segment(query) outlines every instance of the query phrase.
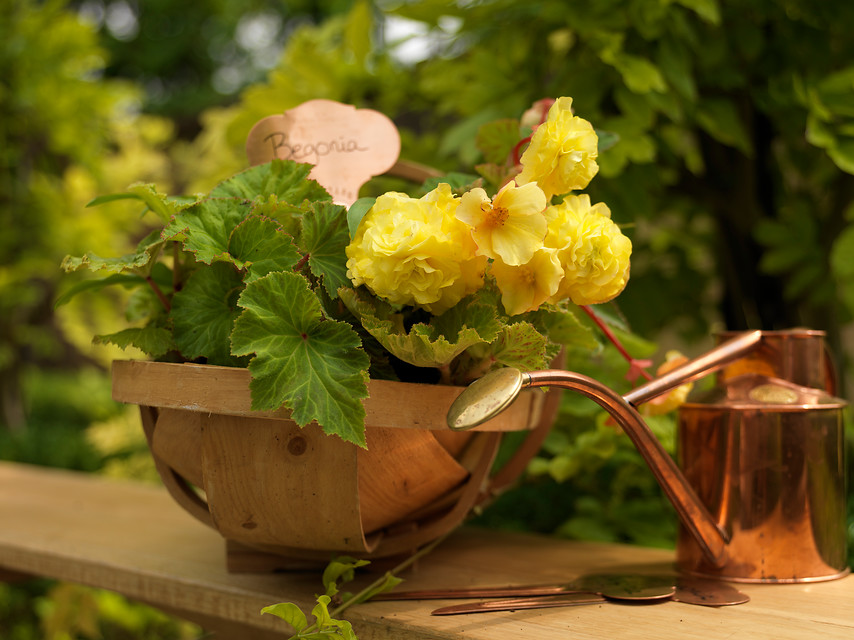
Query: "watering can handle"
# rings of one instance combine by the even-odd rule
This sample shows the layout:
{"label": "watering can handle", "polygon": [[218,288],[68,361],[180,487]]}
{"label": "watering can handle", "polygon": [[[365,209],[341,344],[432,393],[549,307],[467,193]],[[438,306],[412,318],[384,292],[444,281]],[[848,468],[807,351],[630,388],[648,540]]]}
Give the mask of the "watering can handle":
{"label": "watering can handle", "polygon": [[634,389],[623,396],[626,401],[635,407],[656,397],[676,387],[704,376],[725,365],[744,356],[758,345],[762,339],[762,332],[758,330],[742,334],[723,343],[704,354],[684,364],[653,380]]}

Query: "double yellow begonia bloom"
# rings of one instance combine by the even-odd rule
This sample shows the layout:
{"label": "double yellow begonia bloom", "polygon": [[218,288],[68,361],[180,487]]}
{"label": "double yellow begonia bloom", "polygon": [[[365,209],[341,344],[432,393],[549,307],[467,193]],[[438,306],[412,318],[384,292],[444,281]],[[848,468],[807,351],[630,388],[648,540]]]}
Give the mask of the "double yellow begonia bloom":
{"label": "double yellow begonia bloom", "polygon": [[603,202],[591,206],[589,195],[583,194],[566,197],[562,203],[549,207],[546,212],[549,222],[545,246],[556,250],[558,258],[564,271],[564,277],[551,301],[556,302],[567,298],[577,305],[587,305],[604,303],[614,298],[625,288],[630,272],[631,242],[610,218],[610,210]]}
{"label": "double yellow begonia bloom", "polygon": [[536,182],[549,200],[554,196],[585,188],[600,169],[596,161],[598,155],[598,137],[590,122],[574,115],[572,111],[572,98],[563,97],[556,100],[549,110],[546,121],[537,127],[532,136],[530,144],[521,157],[522,172],[515,178],[519,185]]}
{"label": "double yellow begonia bloom", "polygon": [[487,263],[501,293],[504,310],[511,316],[538,309],[544,302],[556,303],[566,299],[578,305],[602,304],[616,297],[626,286],[630,270],[631,242],[611,219],[608,207],[603,202],[592,206],[588,195],[566,195],[560,204],[549,206],[552,197],[585,188],[597,172],[598,137],[589,122],[572,115],[572,98],[559,98],[549,109],[547,120],[536,129],[521,160],[522,172],[490,199],[485,190],[477,186],[458,198],[444,182],[419,200],[394,191],[380,196],[361,223],[347,250],[347,275],[355,286],[364,285],[378,296],[394,304],[418,306],[439,315],[482,287]]}
{"label": "double yellow begonia bloom", "polygon": [[482,286],[487,257],[476,255],[476,245],[467,226],[454,217],[460,199],[453,196],[449,185],[442,184],[419,200],[400,193],[390,192],[380,196],[361,222],[353,239],[346,249],[348,277],[356,287],[363,284],[377,295],[395,304],[418,306],[439,315]]}

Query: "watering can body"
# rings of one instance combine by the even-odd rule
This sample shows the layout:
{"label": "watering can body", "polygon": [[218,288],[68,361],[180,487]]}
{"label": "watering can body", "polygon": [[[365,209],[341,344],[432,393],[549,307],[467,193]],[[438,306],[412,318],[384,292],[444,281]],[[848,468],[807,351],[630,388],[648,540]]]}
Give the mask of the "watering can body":
{"label": "watering can body", "polygon": [[[459,396],[447,415],[451,429],[470,429],[505,409],[524,387],[553,386],[574,390],[594,400],[612,416],[634,443],[681,519],[676,561],[681,571],[730,580],[753,582],[805,582],[831,579],[847,575],[843,411],[847,403],[832,396],[836,381],[825,352],[822,331],[799,330],[722,335],[722,342],[707,353],[622,396],[595,380],[570,371],[538,371],[525,373],[501,368],[476,381]],[[717,387],[704,402],[689,402],[680,409],[678,440],[680,465],[662,448],[635,407],[683,383],[703,376],[717,370]]]}
{"label": "watering can body", "polygon": [[828,394],[835,388],[835,377],[826,355],[821,331],[797,330],[765,333],[757,348],[718,372],[716,388],[701,399],[680,406],[677,439],[679,464],[687,481],[728,539],[724,563],[709,562],[687,528],[681,526],[677,546],[677,563],[683,572],[744,582],[805,582],[832,579],[847,574],[845,455],[843,412],[846,403]]}

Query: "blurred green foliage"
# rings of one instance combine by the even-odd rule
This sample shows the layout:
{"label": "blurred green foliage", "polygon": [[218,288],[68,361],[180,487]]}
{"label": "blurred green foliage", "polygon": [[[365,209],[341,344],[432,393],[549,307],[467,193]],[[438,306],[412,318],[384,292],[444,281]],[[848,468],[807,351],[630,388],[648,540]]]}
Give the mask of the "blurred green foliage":
{"label": "blurred green foliage", "polygon": [[[313,98],[327,98],[378,109],[393,117],[401,130],[404,157],[448,170],[466,169],[479,160],[472,142],[482,122],[517,115],[540,97],[572,95],[577,113],[618,138],[600,160],[601,172],[589,189],[592,199],[606,202],[634,242],[632,281],[609,314],[652,342],[630,343],[637,358],[655,354],[654,344],[681,345],[692,355],[705,349],[712,330],[804,326],[824,330],[843,375],[851,365],[851,321],[854,310],[854,38],[854,4],[838,0],[818,4],[804,0],[604,0],[593,3],[576,0],[487,0],[475,3],[327,0],[323,2],[256,0],[239,5],[208,0],[200,3],[8,0],[0,6],[0,384],[0,423],[30,427],[13,433],[0,428],[0,458],[149,477],[142,443],[129,435],[134,420],[109,401],[81,405],[83,395],[105,399],[104,364],[114,352],[88,347],[91,336],[122,326],[113,300],[87,297],[53,315],[61,257],[90,250],[120,256],[145,230],[137,210],[119,203],[87,210],[84,203],[96,195],[124,190],[132,181],[155,181],[171,192],[205,191],[246,164],[242,146],[253,122]],[[672,511],[627,439],[607,425],[594,405],[567,397],[557,426],[519,489],[504,495],[479,518],[482,523],[588,538],[668,546],[676,529]],[[619,390],[626,390],[625,366],[605,343],[595,362],[570,360],[570,368],[592,372]],[[651,425],[672,447],[672,418]],[[849,500],[849,538],[854,562],[854,495]],[[392,40],[401,24],[415,35],[398,46]],[[404,188],[383,178],[367,189]],[[0,607],[15,601],[9,592],[0,594]],[[415,58],[400,55],[417,43]]]}
{"label": "blurred green foliage", "polygon": [[[74,347],[74,330],[62,326],[65,319],[51,313],[60,277],[57,264],[72,246],[108,253],[128,246],[140,224],[137,211],[120,204],[94,216],[83,210],[86,202],[105,189],[117,190],[138,179],[168,179],[164,147],[172,138],[170,122],[139,114],[141,91],[125,81],[101,79],[106,59],[95,30],[81,23],[62,1],[30,2],[16,0],[0,6],[0,144],[0,306],[0,424],[20,428],[26,421],[20,383],[31,367],[74,369],[93,357]],[[104,321],[79,304],[65,318],[76,318],[77,333]]]}
{"label": "blurred green foliage", "polygon": [[178,620],[149,607],[129,602],[117,593],[75,585],[44,580],[34,580],[15,586],[0,584],[0,625],[3,640],[99,640],[106,638],[113,640],[188,640],[203,637],[201,630],[194,624]]}

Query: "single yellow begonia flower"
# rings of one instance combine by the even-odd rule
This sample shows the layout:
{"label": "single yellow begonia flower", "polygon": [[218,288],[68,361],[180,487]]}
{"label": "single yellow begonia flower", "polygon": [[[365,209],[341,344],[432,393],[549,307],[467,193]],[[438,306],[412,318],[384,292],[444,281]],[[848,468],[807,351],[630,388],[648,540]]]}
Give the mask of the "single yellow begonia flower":
{"label": "single yellow begonia flower", "polygon": [[361,222],[353,239],[346,249],[348,277],[355,286],[364,285],[378,296],[396,304],[418,306],[434,314],[441,314],[466,296],[482,287],[487,259],[476,255],[476,246],[471,236],[469,227],[454,217],[460,199],[453,196],[449,185],[443,183],[419,200],[401,193],[391,192],[381,195]]}
{"label": "single yellow begonia flower", "polygon": [[550,223],[544,246],[555,249],[564,271],[564,278],[551,301],[556,302],[567,298],[577,305],[587,305],[604,303],[614,298],[625,288],[630,272],[631,242],[610,218],[611,212],[603,202],[592,206],[588,194],[566,196],[562,203],[549,207],[545,213]]}
{"label": "single yellow begonia flower", "polygon": [[553,195],[560,195],[585,188],[600,169],[596,161],[598,155],[598,137],[590,122],[574,115],[571,107],[573,98],[561,97],[551,106],[547,119],[533,133],[530,144],[521,157],[522,171],[515,180],[520,185],[536,182],[550,201]]}
{"label": "single yellow begonia flower", "polygon": [[545,195],[534,182],[518,188],[514,181],[510,181],[490,200],[485,190],[478,187],[463,194],[455,216],[472,228],[471,234],[477,246],[477,253],[492,259],[500,259],[508,265],[519,265],[528,262],[537,250],[542,247],[547,228],[547,222],[543,214],[547,203]]}
{"label": "single yellow begonia flower", "polygon": [[502,303],[508,315],[516,315],[537,309],[555,294],[564,275],[563,268],[554,249],[540,248],[526,264],[515,266],[506,264],[500,260],[495,260],[491,266],[491,272],[502,295]]}

